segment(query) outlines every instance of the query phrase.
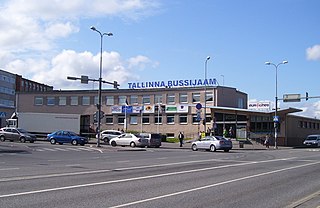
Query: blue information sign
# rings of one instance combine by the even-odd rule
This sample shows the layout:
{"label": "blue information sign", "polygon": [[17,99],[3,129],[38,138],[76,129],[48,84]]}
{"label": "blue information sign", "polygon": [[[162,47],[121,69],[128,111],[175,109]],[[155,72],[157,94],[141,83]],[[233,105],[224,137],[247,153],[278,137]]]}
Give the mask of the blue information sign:
{"label": "blue information sign", "polygon": [[197,103],[199,104],[196,104],[196,109],[200,110],[202,107],[201,103]]}

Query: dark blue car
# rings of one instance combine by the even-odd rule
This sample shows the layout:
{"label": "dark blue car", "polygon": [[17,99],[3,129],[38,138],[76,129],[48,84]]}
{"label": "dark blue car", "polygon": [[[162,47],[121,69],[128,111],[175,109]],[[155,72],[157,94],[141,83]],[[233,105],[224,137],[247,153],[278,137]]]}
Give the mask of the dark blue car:
{"label": "dark blue car", "polygon": [[83,146],[84,145],[87,143],[88,143],[88,139],[84,137],[79,136],[75,133],[71,131],[68,131],[60,130],[47,135],[47,140],[52,144],[54,144],[58,143],[62,145],[64,143],[70,143],[73,145],[77,145],[79,144]]}

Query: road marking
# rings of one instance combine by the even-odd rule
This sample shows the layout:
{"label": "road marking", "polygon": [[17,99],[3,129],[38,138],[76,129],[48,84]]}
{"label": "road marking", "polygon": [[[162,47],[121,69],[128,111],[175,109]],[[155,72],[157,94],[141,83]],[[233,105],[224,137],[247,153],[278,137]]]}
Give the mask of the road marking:
{"label": "road marking", "polygon": [[61,148],[54,148],[55,150],[64,151],[68,151],[68,150]]}
{"label": "road marking", "polygon": [[[49,174],[43,175],[25,176],[9,178],[6,178],[0,179],[0,182],[16,181],[23,180],[38,179],[56,177],[70,176],[79,175],[89,174],[102,173],[114,171],[118,171],[131,170],[141,169],[159,167],[163,167],[176,165],[189,164],[203,162],[207,162],[224,161],[222,160],[213,159],[209,159],[207,160],[187,161],[183,162],[171,163],[160,164],[152,165],[141,166],[112,169],[106,169],[90,171],[75,172],[69,173],[65,173]],[[258,163],[271,162],[284,161],[294,159],[296,158],[294,157],[290,158],[285,158],[279,159],[254,162],[250,162],[244,161],[245,162],[237,161],[233,161],[236,162],[241,162],[241,164],[229,165],[228,167],[243,165],[253,164]],[[226,167],[224,166],[219,166],[216,168],[222,167]]]}
{"label": "road marking", "polygon": [[112,208],[118,208],[123,207],[130,206],[156,200],[169,197],[183,194],[197,191],[223,185],[232,183],[236,182],[250,179],[263,176],[277,173],[290,170],[299,168],[312,165],[319,164],[320,162],[313,162],[315,163],[311,163],[297,166],[290,167],[272,171],[267,172],[243,177],[221,182],[200,187],[186,190],[169,194],[145,199],[143,200],[136,201],[118,205],[117,206],[109,207]]}
{"label": "road marking", "polygon": [[42,148],[43,150],[52,151],[57,151],[57,150],[49,148]]}
{"label": "road marking", "polygon": [[88,151],[95,151],[93,149],[85,148],[81,147],[77,149]]}
{"label": "road marking", "polygon": [[82,165],[80,164],[71,164],[67,165],[64,165],[67,167],[80,166]]}
{"label": "road marking", "polygon": [[[4,198],[11,197],[41,193],[56,191],[62,190],[66,190],[78,188],[89,187],[100,185],[112,184],[116,183],[132,181],[149,179],[153,178],[170,176],[198,172],[225,168],[229,167],[233,167],[259,163],[270,162],[270,161],[250,162],[231,165],[226,165],[222,166],[205,168],[201,169],[190,170],[175,172],[161,174],[145,176],[138,177],[132,178],[122,179],[111,181],[98,182],[94,183],[84,184],[69,186],[61,187],[46,189],[23,192],[8,194],[0,195],[0,198]],[[214,184],[209,185],[202,187],[197,188],[171,194],[161,196],[148,199],[134,202],[126,204],[115,206],[116,207],[120,207],[127,206],[157,199],[190,192],[194,191],[208,188],[220,185],[222,185],[234,182],[248,179],[252,178],[271,174],[281,172],[288,170],[314,165],[320,163],[320,161],[316,162],[286,168],[272,171],[244,177],[231,180]],[[271,160],[274,161],[281,161],[286,159]]]}
{"label": "road marking", "polygon": [[13,170],[17,170],[21,168],[3,168],[1,169],[0,170],[1,171]]}
{"label": "road marking", "polygon": [[74,148],[65,148],[68,150],[77,151],[81,151],[81,150]]}

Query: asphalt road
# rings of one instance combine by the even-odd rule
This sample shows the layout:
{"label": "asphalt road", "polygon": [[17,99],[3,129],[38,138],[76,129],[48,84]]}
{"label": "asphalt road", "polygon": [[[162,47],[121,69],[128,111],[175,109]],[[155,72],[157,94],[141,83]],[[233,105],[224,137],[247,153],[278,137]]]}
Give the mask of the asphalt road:
{"label": "asphalt road", "polygon": [[0,146],[0,207],[40,207],[53,208],[66,207],[70,208],[91,207],[184,207],[247,207],[319,207],[320,203],[320,149],[242,150],[233,150],[228,153],[199,151],[194,152],[189,149],[169,148],[128,148],[104,146],[100,148],[92,146],[51,145],[45,142],[27,143],[23,144],[19,143],[3,142]]}

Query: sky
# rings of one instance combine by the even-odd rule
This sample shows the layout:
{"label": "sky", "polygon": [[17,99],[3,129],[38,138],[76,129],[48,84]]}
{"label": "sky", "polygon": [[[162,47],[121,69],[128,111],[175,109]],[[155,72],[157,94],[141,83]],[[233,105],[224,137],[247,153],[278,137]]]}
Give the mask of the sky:
{"label": "sky", "polygon": [[[73,0],[69,1],[57,0],[0,0],[0,69],[52,86],[57,90],[78,89],[97,89],[97,83],[82,84],[78,81],[67,80],[67,76],[79,77],[85,75],[93,79],[99,79],[100,47],[100,35],[89,28],[93,26],[103,33],[112,32],[114,36],[103,36],[103,50],[102,79],[110,82],[117,81],[122,89],[128,88],[128,82],[164,81],[186,79],[203,79],[205,75],[205,63],[207,56],[211,57],[207,64],[207,78],[216,78],[219,84],[237,89],[248,94],[249,102],[275,102],[276,71],[278,80],[277,89],[278,97],[282,98],[284,94],[300,94],[304,98],[307,91],[310,97],[320,96],[319,86],[320,68],[320,0],[142,0]],[[280,108],[294,107],[302,110],[298,115],[320,118],[320,98],[311,98],[307,101],[285,103],[279,101]],[[264,65],[267,61],[276,64],[286,60],[289,64],[281,64],[277,69],[272,65]],[[103,90],[114,86],[104,84]]]}

